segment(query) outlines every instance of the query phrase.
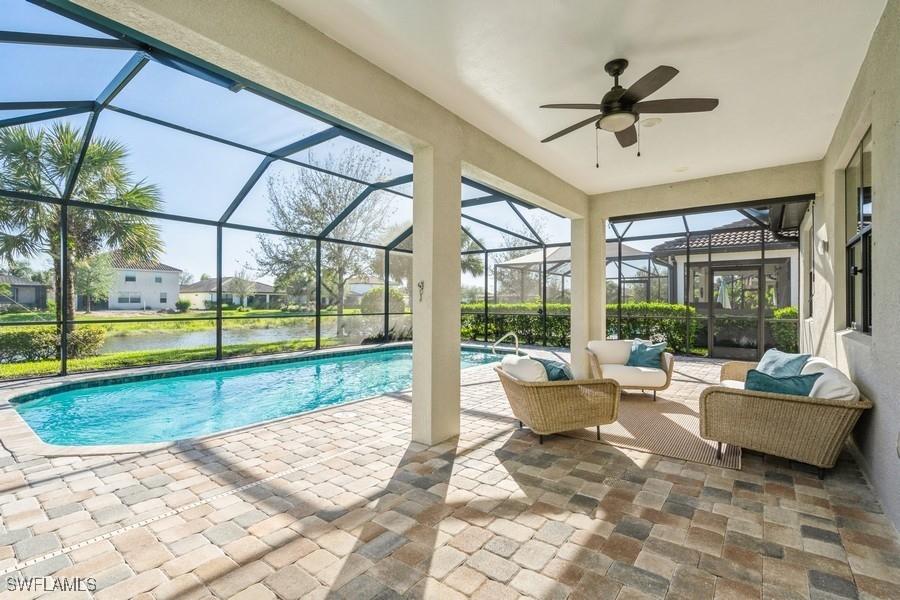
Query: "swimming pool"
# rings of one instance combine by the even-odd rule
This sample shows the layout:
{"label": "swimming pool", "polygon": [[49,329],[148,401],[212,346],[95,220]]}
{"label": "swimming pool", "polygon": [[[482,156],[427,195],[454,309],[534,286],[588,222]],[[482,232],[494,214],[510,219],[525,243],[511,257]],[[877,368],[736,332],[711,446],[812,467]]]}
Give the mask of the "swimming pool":
{"label": "swimming pool", "polygon": [[[172,441],[205,435],[377,395],[410,388],[412,380],[412,349],[402,348],[339,354],[189,374],[168,375],[118,383],[99,383],[74,389],[58,389],[30,395],[27,400],[15,403],[16,410],[44,443],[61,445],[133,444]],[[461,359],[462,368],[495,362],[498,357],[485,352],[463,349]]]}

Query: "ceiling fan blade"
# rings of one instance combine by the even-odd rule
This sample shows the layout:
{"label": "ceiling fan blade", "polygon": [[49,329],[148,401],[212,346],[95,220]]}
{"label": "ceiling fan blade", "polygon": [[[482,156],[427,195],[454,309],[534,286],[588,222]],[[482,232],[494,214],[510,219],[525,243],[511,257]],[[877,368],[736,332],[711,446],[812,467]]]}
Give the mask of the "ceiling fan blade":
{"label": "ceiling fan blade", "polygon": [[620,144],[623,148],[631,146],[637,142],[637,132],[635,126],[633,125],[626,129],[615,133],[615,135]]}
{"label": "ceiling fan blade", "polygon": [[579,103],[570,103],[568,104],[551,104],[541,105],[540,108],[550,108],[573,109],[593,109],[598,110],[603,108],[602,104]]}
{"label": "ceiling fan blade", "polygon": [[599,119],[602,115],[598,114],[568,127],[540,141],[543,143],[549,142],[576,130]]}
{"label": "ceiling fan blade", "polygon": [[680,98],[678,99],[666,99],[646,101],[636,103],[633,107],[634,111],[640,113],[678,113],[701,112],[711,111],[718,106],[718,99],[710,98]]}
{"label": "ceiling fan blade", "polygon": [[622,101],[632,103],[637,102],[650,95],[667,83],[678,74],[678,70],[670,66],[659,66],[646,74],[629,87],[624,93],[621,98]]}

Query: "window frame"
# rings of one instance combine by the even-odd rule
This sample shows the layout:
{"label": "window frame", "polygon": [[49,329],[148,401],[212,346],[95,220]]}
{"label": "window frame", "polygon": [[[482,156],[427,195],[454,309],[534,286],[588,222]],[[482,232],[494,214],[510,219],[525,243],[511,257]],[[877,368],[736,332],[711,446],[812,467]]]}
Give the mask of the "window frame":
{"label": "window frame", "polygon": [[[870,335],[872,331],[872,262],[871,257],[873,218],[866,223],[864,214],[865,194],[864,176],[866,167],[865,147],[871,140],[871,127],[869,127],[860,139],[844,169],[845,246],[846,316],[846,328]],[[846,216],[848,207],[853,199],[847,188],[847,170],[854,159],[859,153],[859,182],[855,195],[855,210],[858,217],[856,223],[857,230],[851,234]],[[862,277],[861,298],[857,298],[855,277]],[[872,190],[870,169],[869,179],[870,189],[868,202],[874,207],[874,194]],[[857,264],[856,255],[857,246],[859,246],[861,264]],[[857,309],[860,309],[861,323],[856,322]]]}

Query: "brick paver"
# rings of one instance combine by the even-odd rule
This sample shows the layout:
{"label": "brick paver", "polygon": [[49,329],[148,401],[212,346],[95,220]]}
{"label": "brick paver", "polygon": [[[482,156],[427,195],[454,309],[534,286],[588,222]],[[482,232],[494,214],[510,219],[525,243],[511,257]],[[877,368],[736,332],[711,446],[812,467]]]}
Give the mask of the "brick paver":
{"label": "brick paver", "polygon": [[[110,456],[44,457],[0,453],[0,568],[6,576],[96,577],[99,597],[373,598],[604,598],[900,598],[900,540],[848,453],[823,481],[805,466],[744,451],[742,471],[684,462],[565,436],[547,436],[542,446],[528,430],[518,430],[492,369],[478,366],[463,373],[461,438],[431,448],[409,442],[410,402],[407,394],[393,394],[151,452]],[[700,389],[718,380],[719,361],[678,358],[673,386],[660,396],[696,407]],[[20,570],[22,560],[39,561]]]}

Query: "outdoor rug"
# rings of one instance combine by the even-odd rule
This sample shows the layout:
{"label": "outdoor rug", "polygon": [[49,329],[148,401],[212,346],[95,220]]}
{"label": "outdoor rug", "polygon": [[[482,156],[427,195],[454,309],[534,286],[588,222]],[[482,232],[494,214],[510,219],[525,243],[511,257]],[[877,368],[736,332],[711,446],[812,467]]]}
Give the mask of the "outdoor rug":
{"label": "outdoor rug", "polygon": [[[662,399],[661,393],[654,403],[651,395],[623,393],[620,401],[618,422],[600,427],[600,441],[609,445],[641,451],[678,459],[739,470],[741,466],[741,449],[735,446],[723,445],[723,460],[716,459],[716,442],[701,439],[699,432],[699,415],[696,408],[684,403]],[[596,427],[568,432],[563,435],[596,442]]]}

